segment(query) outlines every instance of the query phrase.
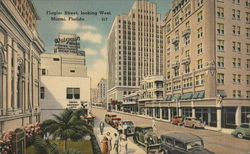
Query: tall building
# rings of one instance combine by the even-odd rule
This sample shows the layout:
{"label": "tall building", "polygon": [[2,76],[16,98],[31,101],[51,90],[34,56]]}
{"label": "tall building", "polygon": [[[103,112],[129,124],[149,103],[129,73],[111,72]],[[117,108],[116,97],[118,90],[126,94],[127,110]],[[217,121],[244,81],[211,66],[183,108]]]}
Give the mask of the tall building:
{"label": "tall building", "polygon": [[107,101],[107,79],[103,79],[103,77],[99,82],[97,86],[98,86],[98,94],[97,92],[98,96],[98,103],[101,103],[103,107],[104,105],[105,107],[105,105]]}
{"label": "tall building", "polygon": [[[225,128],[232,128],[241,123],[250,122],[247,117],[250,113],[250,46],[249,42],[250,36],[250,15],[249,11],[250,5],[250,1],[228,0],[174,0],[172,8],[166,15],[163,26],[164,36],[164,43],[165,73],[165,102],[152,103],[146,105],[148,114],[156,113],[156,110],[159,110],[161,118],[169,120],[175,115],[191,116],[203,119],[208,126],[218,127],[218,129]],[[153,106],[161,106],[154,109]]]}
{"label": "tall building", "polygon": [[[90,79],[87,75],[86,60],[84,51],[78,50],[80,45],[77,44],[69,46],[65,46],[56,44],[57,48],[56,48],[54,53],[43,53],[41,56],[41,83],[40,94],[42,110],[42,120],[45,120],[49,118],[52,118],[52,114],[57,114],[61,112],[66,108],[75,109],[84,107],[86,108],[90,107]],[[60,34],[58,39],[66,40],[66,39],[73,40],[78,38],[78,36],[74,34],[70,35]],[[63,37],[65,35],[65,39]]]}
{"label": "tall building", "polygon": [[98,103],[98,89],[96,88],[91,88],[91,103],[92,105]]}
{"label": "tall building", "polygon": [[162,39],[162,35],[160,14],[157,13],[157,9],[156,4],[143,0],[141,1],[136,1],[133,5],[130,11],[127,15],[122,15],[116,16],[109,34],[108,39],[108,98],[107,102],[114,104],[118,103],[122,100],[123,96],[134,92],[138,90],[142,79],[147,76],[159,75],[163,75],[163,60]]}
{"label": "tall building", "polygon": [[3,131],[6,131],[21,127],[27,124],[35,123],[40,121],[40,110],[39,87],[40,78],[39,74],[40,66],[40,54],[44,52],[44,45],[37,32],[36,27],[36,23],[39,18],[31,0],[26,0],[21,1],[13,0],[1,0],[0,3],[0,71],[0,138]]}

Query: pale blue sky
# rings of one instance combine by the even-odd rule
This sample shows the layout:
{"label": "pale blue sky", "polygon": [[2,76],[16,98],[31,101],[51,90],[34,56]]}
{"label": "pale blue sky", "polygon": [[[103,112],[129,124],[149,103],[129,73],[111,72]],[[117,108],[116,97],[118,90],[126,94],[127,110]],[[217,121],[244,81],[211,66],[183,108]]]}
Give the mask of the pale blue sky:
{"label": "pale blue sky", "polygon": [[[37,26],[40,36],[44,42],[45,46],[46,52],[53,52],[54,44],[54,40],[59,33],[75,33],[81,36],[81,49],[85,50],[87,57],[88,75],[92,77],[92,86],[95,87],[98,81],[101,77],[105,77],[106,69],[106,43],[108,34],[113,22],[115,16],[122,14],[127,14],[131,8],[135,0],[33,0],[36,9],[39,15],[40,19]],[[46,13],[48,11],[58,11],[62,12],[67,11],[85,11],[83,12],[90,11],[94,12],[105,11],[110,11],[111,15],[79,15],[77,16],[86,19],[83,21],[73,22],[51,21],[51,16]],[[157,4],[158,11],[163,17],[169,9],[171,5],[171,0],[148,0]],[[107,16],[107,21],[102,21],[102,18],[106,18]]]}

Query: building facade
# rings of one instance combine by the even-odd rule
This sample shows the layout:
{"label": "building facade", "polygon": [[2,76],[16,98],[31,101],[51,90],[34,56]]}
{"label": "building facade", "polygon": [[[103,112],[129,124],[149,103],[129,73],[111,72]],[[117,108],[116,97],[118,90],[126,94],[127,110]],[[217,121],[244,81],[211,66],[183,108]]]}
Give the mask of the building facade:
{"label": "building facade", "polygon": [[246,115],[250,114],[250,86],[250,47],[249,42],[250,36],[249,15],[249,1],[243,1],[235,0],[231,1],[225,0],[174,0],[172,8],[166,15],[164,19],[163,29],[164,33],[164,56],[165,62],[164,66],[165,86],[165,91],[164,93],[165,101],[161,102],[146,104],[148,111],[153,110],[155,114],[158,109],[162,119],[170,120],[175,115],[191,116],[203,119],[208,126],[218,127],[218,129],[225,128],[233,128],[241,123],[250,122]]}
{"label": "building facade", "polygon": [[98,94],[97,92],[98,98],[98,103],[102,104],[102,106],[106,106],[107,98],[107,79],[103,79],[103,77],[98,84],[97,86],[98,88]]}
{"label": "building facade", "polygon": [[[56,114],[61,113],[64,109],[68,108],[73,109],[83,108],[87,108],[91,107],[90,100],[90,85],[91,81],[89,77],[87,77],[87,70],[85,62],[85,55],[82,51],[77,49],[78,45],[68,47],[69,46],[60,46],[60,48],[65,48],[59,52],[55,49],[55,53],[45,53],[41,55],[41,84],[40,93],[42,112],[42,121],[52,117],[52,114]],[[70,34],[64,35],[60,34],[58,38],[65,39],[61,36],[67,36],[64,38],[71,38],[70,41],[78,37]]]}
{"label": "building facade", "polygon": [[98,89],[96,88],[91,88],[91,104],[94,105],[92,104],[96,105],[98,102]]}
{"label": "building facade", "polygon": [[[0,3],[0,71],[0,135],[5,131],[21,127],[27,124],[35,123],[40,121],[40,101],[39,94],[40,78],[39,74],[40,66],[40,54],[44,52],[44,45],[37,32],[36,27],[36,23],[39,18],[34,8],[32,1],[26,0],[21,1],[13,0],[1,0]],[[27,15],[26,12],[30,12]]]}
{"label": "building facade", "polygon": [[134,92],[139,90],[140,83],[143,78],[147,76],[156,75],[163,75],[163,61],[162,38],[162,33],[160,16],[157,12],[156,4],[144,0],[142,1],[136,1],[133,5],[129,13],[130,14],[116,16],[109,34],[108,39],[108,97],[107,102],[115,105],[117,103],[123,101],[123,96]]}

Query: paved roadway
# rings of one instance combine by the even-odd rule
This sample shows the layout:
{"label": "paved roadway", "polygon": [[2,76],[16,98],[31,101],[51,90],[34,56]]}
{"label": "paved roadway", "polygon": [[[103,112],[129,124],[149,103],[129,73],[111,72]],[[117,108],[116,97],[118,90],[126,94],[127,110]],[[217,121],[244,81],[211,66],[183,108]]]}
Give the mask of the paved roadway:
{"label": "paved roadway", "polygon": [[[187,128],[182,126],[177,126],[170,124],[166,122],[158,121],[156,121],[157,132],[160,136],[160,134],[164,134],[164,132],[171,131],[178,131],[189,132],[197,135],[201,137],[204,141],[205,147],[211,151],[215,152],[217,154],[250,154],[250,140],[244,139],[239,139],[229,134],[225,134],[220,132],[212,131],[208,130],[200,129]],[[136,125],[152,125],[152,120],[141,117],[130,115],[115,113],[116,114],[124,120],[129,120],[133,121]],[[104,119],[105,114],[107,113],[106,110],[101,109],[97,108],[93,108],[92,111],[94,115],[101,119]]]}

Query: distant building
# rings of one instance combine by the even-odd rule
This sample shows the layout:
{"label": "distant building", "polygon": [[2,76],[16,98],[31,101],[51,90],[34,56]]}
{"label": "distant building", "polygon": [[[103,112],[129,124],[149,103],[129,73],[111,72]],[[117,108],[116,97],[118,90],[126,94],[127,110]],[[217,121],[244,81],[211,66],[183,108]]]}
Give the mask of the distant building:
{"label": "distant building", "polygon": [[107,80],[102,78],[98,84],[98,103],[102,104],[102,106],[106,106],[107,98]]}
{"label": "distant building", "polygon": [[[41,55],[41,68],[42,70],[40,94],[42,110],[42,120],[50,118],[52,114],[59,113],[67,108],[74,109],[83,107],[87,108],[90,107],[90,79],[87,75],[87,69],[85,61],[85,54],[81,51],[78,50],[78,44],[69,48],[65,47],[64,51],[57,52],[60,50],[55,49],[56,53],[45,53]],[[73,40],[77,35],[71,35]],[[62,39],[62,33],[58,36]],[[66,38],[70,38],[68,33]],[[73,52],[68,52],[67,48],[70,51],[75,51]]]}
{"label": "distant building", "polygon": [[98,103],[98,89],[96,88],[91,88],[91,103],[92,105]]}
{"label": "distant building", "polygon": [[25,125],[40,122],[40,109],[39,86],[40,78],[39,74],[40,66],[40,54],[44,52],[44,44],[40,38],[36,28],[36,23],[39,18],[34,8],[32,1],[28,0],[17,1],[15,0],[1,0],[0,3],[0,75],[0,137],[3,132],[12,129],[19,128]]}
{"label": "distant building", "polygon": [[123,100],[123,96],[133,93],[139,89],[140,83],[144,77],[155,75],[163,75],[163,54],[162,43],[163,33],[161,27],[161,20],[160,15],[157,11],[157,7],[156,4],[142,0],[144,1],[136,1],[133,5],[130,11],[127,15],[122,15],[116,16],[110,31],[108,39],[108,98],[107,102],[115,105]]}

